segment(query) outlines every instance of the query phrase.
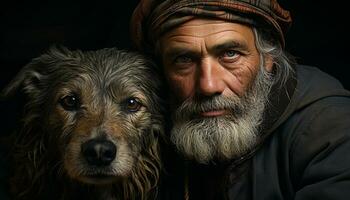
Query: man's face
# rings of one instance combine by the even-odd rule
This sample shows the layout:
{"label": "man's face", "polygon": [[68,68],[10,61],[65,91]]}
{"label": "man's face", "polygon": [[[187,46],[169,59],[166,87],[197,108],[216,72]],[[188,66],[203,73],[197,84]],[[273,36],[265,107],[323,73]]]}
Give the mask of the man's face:
{"label": "man's face", "polygon": [[[261,65],[260,55],[256,48],[254,34],[250,27],[239,24],[217,20],[199,19],[194,19],[170,31],[160,38],[159,45],[166,77],[174,98],[174,108],[173,120],[174,124],[171,139],[184,154],[201,162],[207,162],[215,157],[224,158],[230,158],[241,154],[255,143],[256,129],[260,122],[266,94],[259,94],[258,90],[267,90],[271,86],[262,75],[258,79]],[[261,67],[271,72],[271,64]],[[265,93],[269,91],[260,91]],[[222,140],[231,140],[226,142]]]}

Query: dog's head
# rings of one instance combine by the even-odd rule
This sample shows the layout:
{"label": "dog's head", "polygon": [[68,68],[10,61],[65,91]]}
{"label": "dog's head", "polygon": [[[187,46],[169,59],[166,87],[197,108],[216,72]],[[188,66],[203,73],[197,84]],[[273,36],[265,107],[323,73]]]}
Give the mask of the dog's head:
{"label": "dog's head", "polygon": [[156,141],[162,130],[161,108],[159,95],[160,83],[154,64],[139,54],[112,49],[104,49],[90,52],[70,51],[64,48],[52,48],[45,54],[35,59],[24,67],[5,90],[3,94],[8,95],[20,89],[25,93],[28,98],[24,120],[24,129],[20,146],[33,149],[25,149],[35,166],[44,165],[48,162],[53,163],[57,160],[58,171],[63,171],[72,179],[86,183],[97,184],[108,184],[132,176],[142,176],[139,167],[149,171],[157,167],[159,160]]}

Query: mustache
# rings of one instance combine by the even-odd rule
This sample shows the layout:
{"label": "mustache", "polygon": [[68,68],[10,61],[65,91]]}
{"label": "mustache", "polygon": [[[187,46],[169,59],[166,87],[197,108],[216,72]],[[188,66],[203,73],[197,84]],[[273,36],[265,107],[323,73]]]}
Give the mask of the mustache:
{"label": "mustache", "polygon": [[245,109],[245,97],[239,97],[235,95],[229,96],[229,97],[221,95],[205,97],[196,97],[187,99],[175,109],[174,118],[178,120],[192,118],[199,115],[200,113],[207,112],[215,110],[226,110],[233,114],[237,116],[241,115]]}

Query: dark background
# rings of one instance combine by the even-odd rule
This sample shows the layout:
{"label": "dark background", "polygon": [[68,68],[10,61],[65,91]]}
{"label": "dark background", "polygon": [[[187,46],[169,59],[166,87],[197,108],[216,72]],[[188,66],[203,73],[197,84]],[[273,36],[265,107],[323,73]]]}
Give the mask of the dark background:
{"label": "dark background", "polygon": [[[72,49],[93,50],[107,47],[130,48],[129,27],[129,21],[132,11],[139,0],[121,0],[107,1],[101,0],[92,2],[86,1],[70,1],[66,0],[46,1],[30,1],[2,0],[0,6],[0,90],[7,84],[20,69],[33,58],[38,56],[53,44],[62,44]],[[325,0],[279,0],[283,7],[291,11],[294,22],[286,37],[287,43],[286,49],[297,58],[298,63],[316,66],[339,79],[347,89],[350,89],[350,81],[348,77],[349,39],[349,34],[346,27],[350,24],[348,15],[350,11],[346,10],[345,1],[338,1],[332,4]],[[15,119],[19,117],[21,110],[17,103],[19,98],[13,98],[6,101],[0,100],[0,136],[7,135],[16,127]],[[4,199],[2,183],[0,183],[0,199]],[[0,179],[5,176],[5,171],[0,169]],[[5,164],[0,159],[0,166],[2,169]],[[0,145],[0,155],[4,151]]]}
{"label": "dark background", "polygon": [[[63,0],[57,1],[3,1],[0,10],[0,88],[4,87],[23,66],[33,58],[38,56],[53,44],[61,44],[73,49],[92,50],[107,47],[130,48],[129,27],[129,19],[138,0],[124,0],[84,2]],[[350,87],[350,82],[347,71],[350,66],[347,64],[349,39],[346,28],[349,24],[345,3],[330,4],[326,1],[318,0],[279,0],[283,7],[291,11],[294,22],[286,37],[287,43],[286,49],[297,58],[298,63],[316,66],[339,79],[348,90]],[[17,110],[1,101],[2,127],[12,123],[11,117]]]}
{"label": "dark background", "polygon": [[[46,50],[51,44],[62,44],[72,49],[92,50],[107,47],[130,48],[130,42],[128,24],[131,13],[139,0],[124,0],[84,2],[61,0],[55,1],[14,1],[2,2],[0,17],[1,32],[0,37],[0,87],[3,88],[19,69],[33,58],[38,56]],[[318,0],[279,0],[283,7],[291,11],[294,23],[287,35],[287,50],[297,57],[298,63],[314,65],[336,77],[343,83],[346,88],[350,89],[350,82],[347,78],[347,72],[349,67],[346,62],[348,54],[349,37],[345,27],[349,25],[347,13],[345,3],[330,4],[326,1]]]}

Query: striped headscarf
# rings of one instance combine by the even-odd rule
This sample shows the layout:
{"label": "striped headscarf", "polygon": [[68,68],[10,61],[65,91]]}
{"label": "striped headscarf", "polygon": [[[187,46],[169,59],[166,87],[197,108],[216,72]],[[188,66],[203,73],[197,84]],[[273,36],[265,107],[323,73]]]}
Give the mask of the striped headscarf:
{"label": "striped headscarf", "polygon": [[154,52],[154,44],[161,35],[175,27],[192,19],[200,17],[204,18],[223,19],[221,20],[236,22],[257,27],[263,27],[271,33],[273,37],[279,41],[282,46],[284,46],[284,35],[291,23],[291,17],[289,12],[280,7],[276,0],[141,0],[133,13],[130,26],[131,36],[135,46],[140,50],[150,53]]}

